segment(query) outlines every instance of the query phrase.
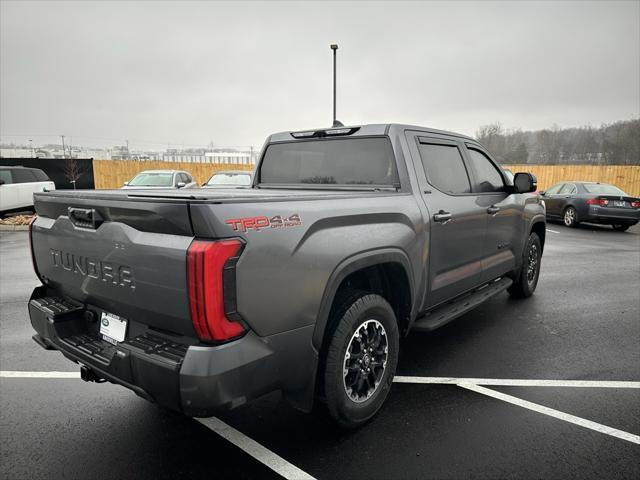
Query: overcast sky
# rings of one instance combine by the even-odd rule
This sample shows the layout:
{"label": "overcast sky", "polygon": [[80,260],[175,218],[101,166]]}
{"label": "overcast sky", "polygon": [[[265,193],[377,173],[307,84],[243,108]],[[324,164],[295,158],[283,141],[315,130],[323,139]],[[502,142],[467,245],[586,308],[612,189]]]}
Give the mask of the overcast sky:
{"label": "overcast sky", "polygon": [[561,126],[593,125],[637,117],[640,112],[640,2],[444,2],[319,2],[195,3],[182,2],[1,2],[0,133],[3,141],[56,140],[43,135],[68,135],[77,144],[109,146],[129,140],[132,147],[161,149],[167,146],[204,146],[211,141],[220,146],[260,145],[270,132],[330,125],[331,119],[331,43],[338,42],[338,118],[346,124],[402,122],[474,134],[479,125],[500,121],[507,128],[538,129],[557,124]]}

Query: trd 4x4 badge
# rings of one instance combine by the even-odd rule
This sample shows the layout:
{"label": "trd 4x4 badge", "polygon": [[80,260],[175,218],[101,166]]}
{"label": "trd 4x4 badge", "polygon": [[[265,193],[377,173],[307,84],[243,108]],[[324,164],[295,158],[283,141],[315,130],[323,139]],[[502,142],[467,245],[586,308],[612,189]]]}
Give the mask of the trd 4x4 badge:
{"label": "trd 4x4 badge", "polygon": [[294,227],[302,225],[299,214],[294,214],[288,217],[279,215],[277,215],[271,218],[264,216],[248,217],[231,219],[226,220],[225,223],[231,226],[234,231],[246,232],[251,230],[258,231],[266,229]]}

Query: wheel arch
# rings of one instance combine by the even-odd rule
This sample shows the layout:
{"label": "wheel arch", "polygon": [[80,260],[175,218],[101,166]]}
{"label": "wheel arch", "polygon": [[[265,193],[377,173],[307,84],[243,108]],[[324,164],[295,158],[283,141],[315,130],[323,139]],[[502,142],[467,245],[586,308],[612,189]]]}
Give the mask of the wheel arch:
{"label": "wheel arch", "polygon": [[[346,281],[358,275],[367,276],[371,273],[376,272],[377,277],[374,281],[385,280],[380,276],[390,275],[392,279],[401,279],[404,284],[399,293],[402,297],[388,298],[390,289],[386,286],[382,286],[383,293],[386,289],[386,294],[381,295],[393,306],[396,313],[397,301],[402,302],[406,305],[400,310],[401,314],[398,320],[400,328],[407,326],[414,313],[416,296],[414,290],[412,270],[408,256],[402,250],[394,248],[385,248],[356,254],[346,259],[338,265],[331,275],[325,287],[312,339],[313,346],[319,353],[322,348],[327,330],[332,307],[337,294]],[[381,293],[374,289],[374,293]],[[386,281],[390,280],[387,276]]]}
{"label": "wheel arch", "polygon": [[542,251],[543,253],[545,244],[546,236],[546,224],[545,220],[540,218],[541,219],[534,220],[531,226],[529,234],[533,233],[537,234],[540,240]]}

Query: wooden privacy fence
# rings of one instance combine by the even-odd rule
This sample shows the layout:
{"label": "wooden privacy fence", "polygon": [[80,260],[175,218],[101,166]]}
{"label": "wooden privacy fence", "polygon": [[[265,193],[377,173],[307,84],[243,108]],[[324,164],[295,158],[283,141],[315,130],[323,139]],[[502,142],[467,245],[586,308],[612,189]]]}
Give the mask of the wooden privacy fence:
{"label": "wooden privacy fence", "polygon": [[545,165],[522,164],[518,165],[502,165],[514,173],[521,172],[530,172],[536,176],[538,181],[538,190],[544,190],[557,183],[564,181],[589,181],[613,184],[630,195],[640,196],[640,166],[604,165]]}
{"label": "wooden privacy fence", "polygon": [[222,170],[252,170],[253,165],[229,164],[195,163],[155,161],[113,160],[93,160],[93,169],[96,189],[109,189],[120,188],[125,181],[129,181],[139,172],[145,170],[163,169],[172,170],[183,170],[191,173],[199,185],[207,181],[214,172]]}
{"label": "wooden privacy fence", "polygon": [[[591,181],[614,184],[632,196],[640,196],[640,166],[602,165],[544,165],[525,164],[521,165],[503,165],[515,173],[519,171],[529,171],[538,177],[538,190],[544,190],[556,183],[569,180],[580,181]],[[252,170],[253,165],[227,164],[193,163],[153,161],[108,160],[93,160],[95,187],[99,189],[118,188],[140,171],[155,169],[171,169],[184,170],[190,172],[199,184],[204,183],[214,172],[222,170]]]}

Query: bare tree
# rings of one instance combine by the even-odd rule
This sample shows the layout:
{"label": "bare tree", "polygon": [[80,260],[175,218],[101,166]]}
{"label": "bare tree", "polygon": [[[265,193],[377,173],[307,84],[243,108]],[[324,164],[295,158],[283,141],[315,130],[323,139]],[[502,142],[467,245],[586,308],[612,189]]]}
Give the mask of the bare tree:
{"label": "bare tree", "polygon": [[73,184],[73,188],[76,189],[76,182],[85,172],[79,162],[74,158],[70,157],[65,160],[65,165],[64,169],[65,177],[69,182]]}

